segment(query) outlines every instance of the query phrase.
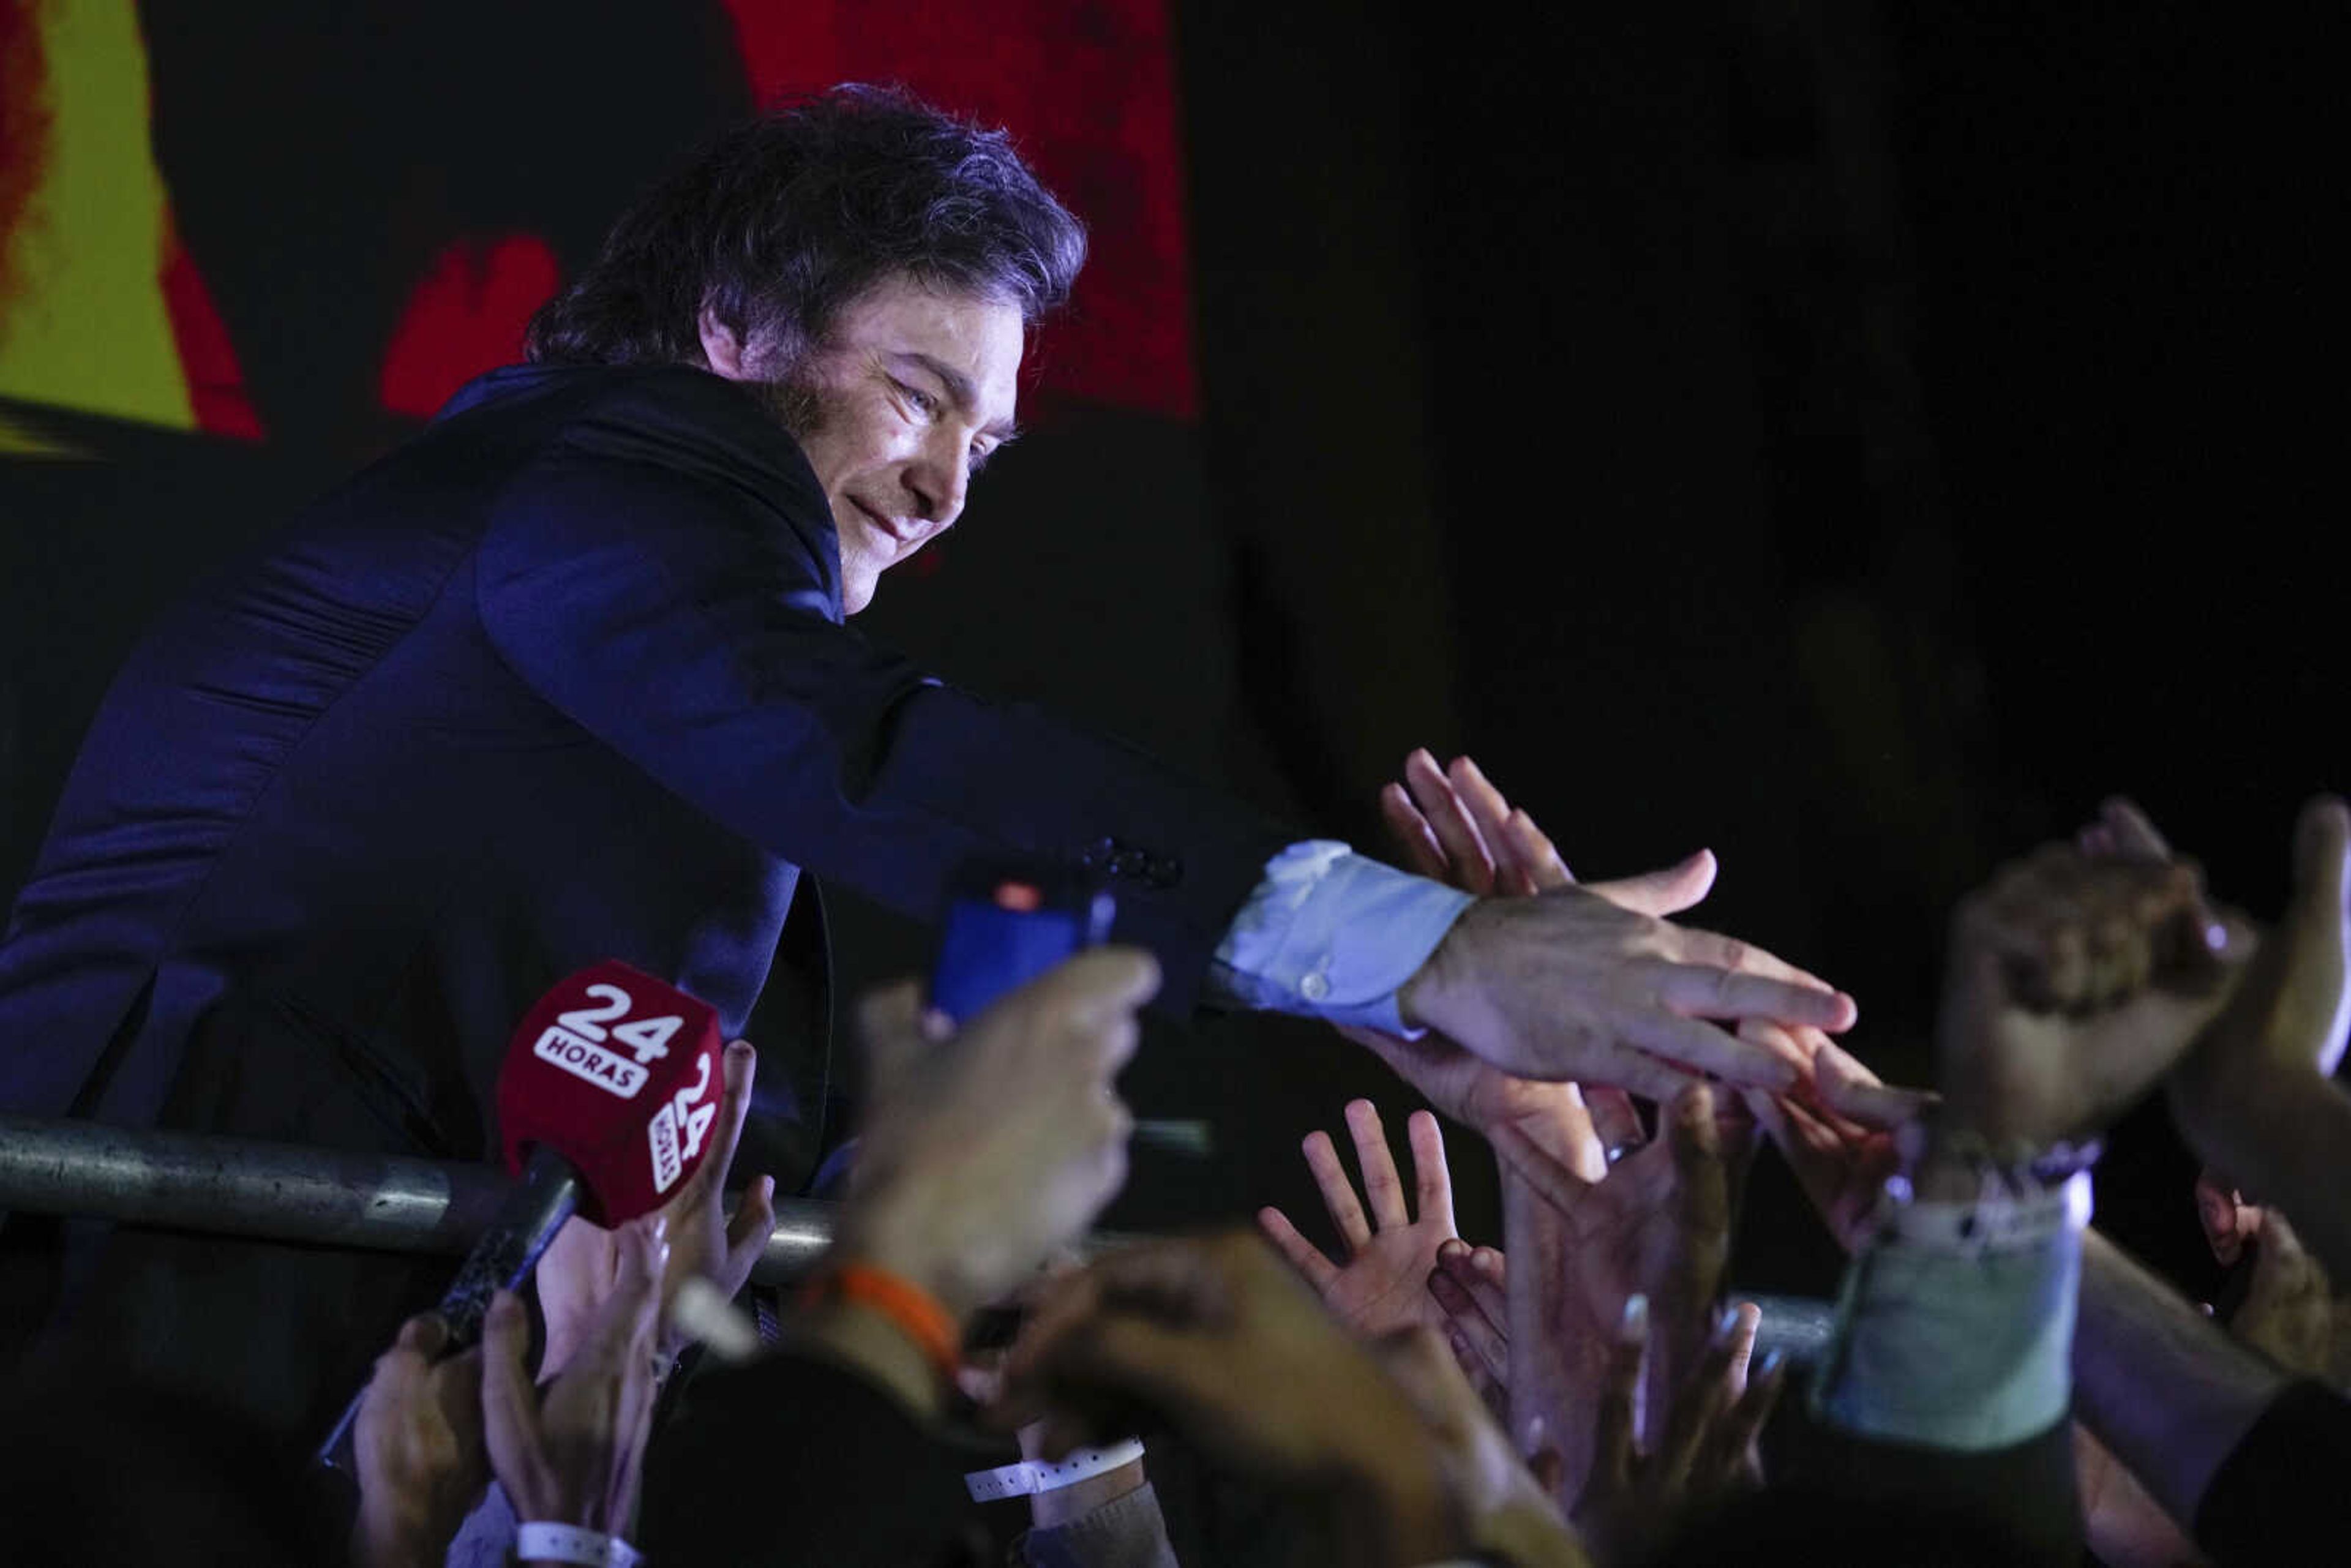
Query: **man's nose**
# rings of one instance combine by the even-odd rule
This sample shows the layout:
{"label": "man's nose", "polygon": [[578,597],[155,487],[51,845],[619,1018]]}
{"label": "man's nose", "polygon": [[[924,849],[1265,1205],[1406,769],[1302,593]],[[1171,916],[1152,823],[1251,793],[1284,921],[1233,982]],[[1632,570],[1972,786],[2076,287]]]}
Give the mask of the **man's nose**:
{"label": "man's nose", "polygon": [[969,476],[964,444],[959,441],[935,443],[926,448],[906,474],[906,484],[915,497],[922,516],[942,530],[954,524],[963,508],[967,492]]}

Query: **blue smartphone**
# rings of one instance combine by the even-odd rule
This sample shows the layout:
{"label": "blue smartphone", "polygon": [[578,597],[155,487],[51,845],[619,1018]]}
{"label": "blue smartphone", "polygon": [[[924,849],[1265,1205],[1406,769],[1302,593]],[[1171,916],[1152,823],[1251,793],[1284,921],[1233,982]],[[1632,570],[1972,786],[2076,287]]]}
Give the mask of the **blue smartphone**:
{"label": "blue smartphone", "polygon": [[1100,945],[1107,939],[1116,906],[1111,894],[1089,873],[1065,866],[996,862],[967,865],[952,880],[930,982],[930,1004],[958,1023],[1084,948]]}

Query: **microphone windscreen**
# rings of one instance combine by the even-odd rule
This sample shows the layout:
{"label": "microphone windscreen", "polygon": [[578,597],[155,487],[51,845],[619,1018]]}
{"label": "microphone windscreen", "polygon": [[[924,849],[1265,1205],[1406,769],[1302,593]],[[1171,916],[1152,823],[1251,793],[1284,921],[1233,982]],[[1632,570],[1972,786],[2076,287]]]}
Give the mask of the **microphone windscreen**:
{"label": "microphone windscreen", "polygon": [[532,1148],[546,1145],[572,1164],[585,1186],[579,1210],[597,1225],[616,1227],[662,1206],[699,1168],[723,1095],[723,1040],[716,1009],[676,988],[617,961],[608,960],[574,975],[552,988],[526,1014],[511,1042],[497,1083],[496,1099],[504,1153],[510,1172],[519,1176]]}

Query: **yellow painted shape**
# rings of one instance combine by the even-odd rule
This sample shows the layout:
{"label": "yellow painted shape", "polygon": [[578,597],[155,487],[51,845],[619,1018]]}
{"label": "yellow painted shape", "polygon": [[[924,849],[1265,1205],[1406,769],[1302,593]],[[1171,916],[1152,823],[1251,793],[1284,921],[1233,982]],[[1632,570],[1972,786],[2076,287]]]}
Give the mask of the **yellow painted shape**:
{"label": "yellow painted shape", "polygon": [[47,67],[45,87],[53,112],[47,162],[22,222],[5,238],[16,287],[0,300],[0,395],[180,428],[195,427],[192,402],[159,281],[166,195],[150,145],[147,62],[132,0],[34,0]]}

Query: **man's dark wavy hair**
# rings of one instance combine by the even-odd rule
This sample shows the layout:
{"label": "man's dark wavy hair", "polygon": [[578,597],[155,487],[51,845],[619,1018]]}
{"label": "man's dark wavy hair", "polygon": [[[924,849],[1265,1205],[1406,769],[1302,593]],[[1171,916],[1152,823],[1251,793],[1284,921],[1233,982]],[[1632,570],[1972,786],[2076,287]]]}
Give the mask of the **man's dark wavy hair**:
{"label": "man's dark wavy hair", "polygon": [[1065,300],[1086,255],[1086,230],[1039,182],[1005,134],[935,110],[899,89],[847,84],[781,106],[720,137],[635,204],[614,226],[594,263],[534,316],[526,339],[532,361],[626,364],[701,361],[698,315],[705,307],[765,363],[789,366],[823,340],[842,307],[892,276],[1017,306],[1031,326]]}

